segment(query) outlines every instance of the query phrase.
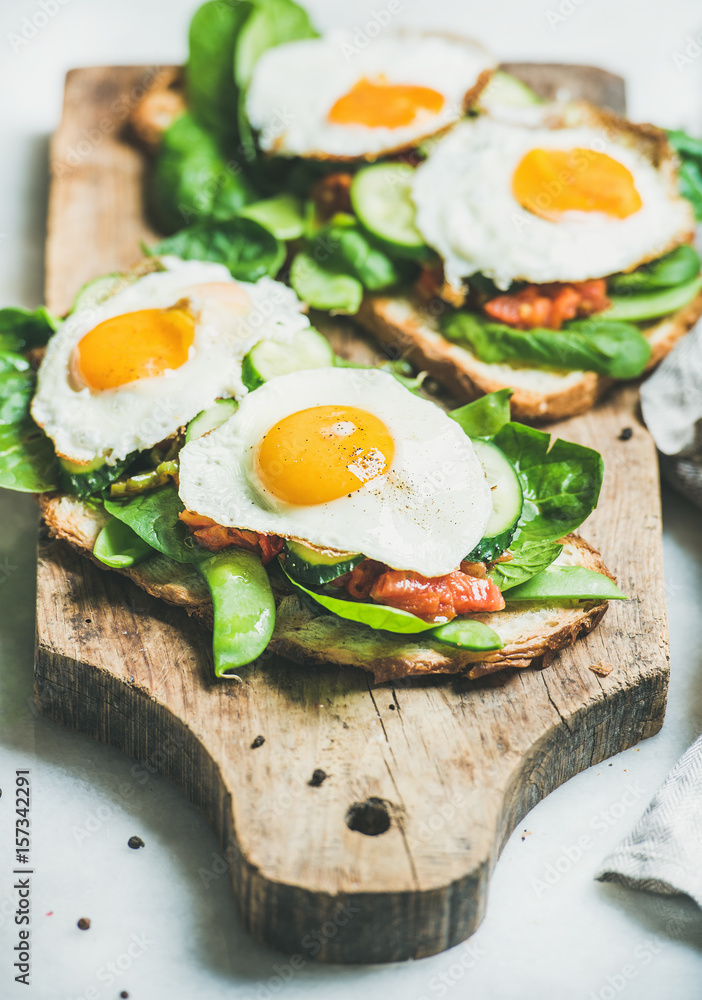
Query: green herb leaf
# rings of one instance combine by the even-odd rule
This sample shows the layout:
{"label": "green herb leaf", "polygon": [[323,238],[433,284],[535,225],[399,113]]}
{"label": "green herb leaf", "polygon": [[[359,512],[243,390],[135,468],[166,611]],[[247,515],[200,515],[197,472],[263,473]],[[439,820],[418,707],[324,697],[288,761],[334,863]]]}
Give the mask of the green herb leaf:
{"label": "green herb leaf", "polygon": [[264,275],[272,276],[278,273],[285,257],[285,246],[267,230],[253,220],[245,218],[234,218],[220,222],[200,222],[166,238],[150,248],[150,253],[160,255],[172,254],[181,258],[213,261],[225,264],[235,279],[254,282]]}
{"label": "green herb leaf", "polygon": [[467,435],[472,438],[491,437],[498,433],[501,428],[510,421],[510,400],[513,390],[507,388],[486,395],[464,406],[449,412],[449,416],[458,423]]}
{"label": "green herb leaf", "polygon": [[107,512],[130,527],[141,538],[156,550],[180,563],[197,563],[208,556],[208,552],[199,548],[189,534],[185,525],[178,517],[184,507],[174,486],[169,484],[151,492],[137,495],[125,502],[121,501],[106,500],[104,505]]}
{"label": "green herb leaf", "polygon": [[593,318],[568,323],[561,331],[539,329],[520,331],[506,325],[488,321],[470,312],[455,312],[446,316],[441,324],[441,332],[447,339],[467,347],[481,360],[487,363],[522,362],[546,369],[592,371],[615,378],[632,378],[641,374],[650,357],[651,347],[636,326],[623,322],[610,321]]}
{"label": "green herb leaf", "polygon": [[578,566],[553,566],[539,573],[526,582],[510,590],[507,598],[508,602],[539,600],[568,600],[627,599],[608,577],[595,571]]}
{"label": "green herb leaf", "polygon": [[326,609],[333,612],[340,617],[366,625],[374,629],[406,634],[414,634],[428,631],[437,627],[436,623],[426,622],[408,612],[377,604],[369,604],[336,598],[311,590],[294,580],[286,573],[287,578],[291,585],[299,590]]}
{"label": "green herb leaf", "polygon": [[603,474],[603,462],[600,453],[584,446],[557,438],[552,444],[550,434],[511,421],[503,427],[492,439],[516,468],[522,485],[524,500],[518,537],[524,540],[556,540],[577,529],[596,507],[601,487]]}
{"label": "green herb leaf", "polygon": [[132,530],[127,524],[113,517],[100,532],[96,540],[93,550],[94,557],[104,564],[112,568],[121,569],[130,567],[143,561],[154,554],[155,550]]}

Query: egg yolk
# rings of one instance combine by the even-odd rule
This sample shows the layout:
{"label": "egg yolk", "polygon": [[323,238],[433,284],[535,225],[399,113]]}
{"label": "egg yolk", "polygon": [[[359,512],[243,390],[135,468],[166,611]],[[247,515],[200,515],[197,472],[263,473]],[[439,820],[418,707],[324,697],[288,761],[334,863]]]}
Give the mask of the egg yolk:
{"label": "egg yolk", "polygon": [[367,411],[350,406],[327,405],[313,407],[289,415],[273,426],[262,439],[256,455],[257,472],[265,488],[280,499],[288,503],[303,506],[319,504],[340,498],[357,490],[389,469],[394,456],[394,443],[390,432],[383,422]]}
{"label": "egg yolk", "polygon": [[550,221],[558,221],[562,214],[571,211],[603,213],[611,217],[623,219],[637,212],[642,206],[642,200],[635,186],[632,174],[623,164],[606,154],[584,148],[574,148],[569,150],[536,148],[529,151],[521,160],[512,177],[512,191],[518,202],[530,212]]}
{"label": "egg yolk", "polygon": [[98,324],[81,339],[74,351],[72,373],[77,383],[98,390],[114,389],[134,381],[162,375],[165,371],[179,368],[186,361],[194,339],[195,324],[193,316],[183,308],[175,307],[168,309],[145,309],[113,317]]}
{"label": "egg yolk", "polygon": [[411,124],[420,113],[438,114],[444,106],[444,96],[430,87],[406,84],[390,84],[385,77],[381,76],[375,80],[364,78],[355,83],[352,88],[335,102],[328,114],[329,122],[340,125],[360,125],[371,127],[397,128]]}

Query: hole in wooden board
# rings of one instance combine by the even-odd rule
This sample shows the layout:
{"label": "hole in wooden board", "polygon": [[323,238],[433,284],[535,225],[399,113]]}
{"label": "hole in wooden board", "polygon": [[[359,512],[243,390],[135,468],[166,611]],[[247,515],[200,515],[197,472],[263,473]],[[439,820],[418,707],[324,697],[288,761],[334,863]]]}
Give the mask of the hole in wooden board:
{"label": "hole in wooden board", "polygon": [[377,797],[370,797],[363,802],[354,803],[349,809],[346,815],[346,823],[349,829],[363,834],[367,836],[377,836],[386,832],[392,824],[387,801]]}

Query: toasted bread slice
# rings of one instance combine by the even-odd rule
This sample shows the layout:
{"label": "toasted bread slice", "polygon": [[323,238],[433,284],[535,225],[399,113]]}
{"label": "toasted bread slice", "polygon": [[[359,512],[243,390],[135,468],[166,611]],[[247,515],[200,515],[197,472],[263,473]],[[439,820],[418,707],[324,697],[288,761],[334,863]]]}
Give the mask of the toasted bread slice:
{"label": "toasted bread slice", "polygon": [[[466,402],[488,393],[508,387],[514,390],[511,402],[513,419],[536,422],[556,420],[582,413],[591,408],[613,383],[611,378],[584,371],[557,372],[506,364],[489,364],[481,361],[468,350],[445,339],[439,331],[438,319],[421,299],[408,295],[389,296],[377,294],[365,296],[357,318],[380,342],[392,348],[392,355],[406,357],[422,370],[426,370],[443,383],[459,398]],[[643,332],[653,348],[647,369],[652,368],[666,356],[678,340],[687,333],[702,314],[702,293],[675,313],[647,327]]]}
{"label": "toasted bread slice", "polygon": [[[536,662],[547,666],[558,651],[595,627],[606,612],[608,601],[585,602],[575,607],[545,606],[540,602],[508,604],[504,611],[481,616],[507,643],[497,652],[474,653],[454,648],[422,636],[411,638],[378,631],[313,609],[296,594],[276,592],[277,617],[271,647],[280,654],[298,662],[353,665],[372,672],[376,683],[399,678],[466,671],[472,679],[509,667],[526,667]],[[156,555],[131,569],[117,570],[147,592],[171,604],[179,606],[212,628],[212,607],[207,587],[198,572],[189,565],[179,564],[162,555]],[[104,511],[66,494],[43,494],[38,500],[50,534],[65,540],[103,569],[107,568],[92,556],[96,538],[109,517]],[[565,561],[609,574],[599,554],[579,536],[569,535],[564,541]]]}

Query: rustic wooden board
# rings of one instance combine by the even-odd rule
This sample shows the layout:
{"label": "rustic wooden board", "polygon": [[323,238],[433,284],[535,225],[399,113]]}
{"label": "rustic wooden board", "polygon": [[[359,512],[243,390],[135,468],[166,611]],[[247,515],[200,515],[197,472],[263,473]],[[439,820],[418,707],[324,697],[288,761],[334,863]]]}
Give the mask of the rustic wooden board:
{"label": "rustic wooden board", "polygon": [[[613,604],[601,626],[543,670],[509,671],[475,683],[460,677],[371,687],[366,673],[352,669],[300,667],[273,656],[263,658],[239,683],[214,681],[209,654],[210,636],[181,612],[152,599],[115,574],[103,572],[56,540],[40,540],[36,700],[48,716],[119,748],[163,773],[201,808],[222,842],[222,860],[210,872],[214,878],[229,870],[243,920],[255,937],[286,951],[341,962],[377,962],[424,956],[457,944],[475,930],[484,914],[489,876],[503,844],[523,815],[551,790],[581,770],[657,732],[663,721],[668,677],[667,632],[662,577],[660,506],[655,448],[637,416],[635,388],[615,392],[598,410],[555,429],[604,453],[607,469],[601,504],[583,532],[600,549],[631,601]],[[65,309],[83,280],[134,263],[139,240],[151,237],[141,213],[142,157],[123,139],[121,114],[148,73],[141,67],[75,70],[68,75],[64,117],[51,149],[53,173],[47,253],[47,303],[56,312]],[[336,333],[337,343],[348,351],[353,345],[350,324]],[[607,677],[597,677],[589,667],[603,660],[615,668]],[[87,134],[93,141],[70,165],[70,154]],[[319,767],[328,775],[320,787],[308,783]],[[617,439],[624,426],[635,428],[629,442]]]}

